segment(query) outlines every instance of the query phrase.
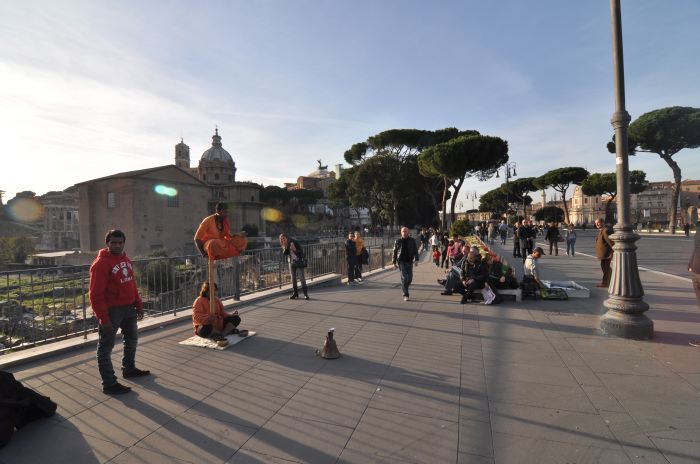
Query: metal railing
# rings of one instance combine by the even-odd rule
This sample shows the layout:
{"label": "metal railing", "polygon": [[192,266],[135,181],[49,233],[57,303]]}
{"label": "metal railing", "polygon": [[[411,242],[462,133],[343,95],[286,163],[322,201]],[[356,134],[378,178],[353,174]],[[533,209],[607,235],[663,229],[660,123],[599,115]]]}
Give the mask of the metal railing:
{"label": "metal railing", "polygon": [[[90,307],[89,296],[89,265],[31,269],[0,272],[0,354],[78,336],[86,336],[97,329],[97,322]],[[206,278],[207,262],[204,257],[187,256],[141,259],[133,259],[135,276],[144,307],[146,318],[171,314],[190,308]],[[239,257],[217,261],[216,276],[220,298],[239,298],[243,295],[281,287],[291,283],[289,268],[278,247],[247,251]],[[306,277],[309,281],[331,273],[347,277],[347,267],[343,242],[304,245],[307,260]],[[369,254],[369,265],[364,269],[374,270],[391,264],[392,239],[364,241]]]}

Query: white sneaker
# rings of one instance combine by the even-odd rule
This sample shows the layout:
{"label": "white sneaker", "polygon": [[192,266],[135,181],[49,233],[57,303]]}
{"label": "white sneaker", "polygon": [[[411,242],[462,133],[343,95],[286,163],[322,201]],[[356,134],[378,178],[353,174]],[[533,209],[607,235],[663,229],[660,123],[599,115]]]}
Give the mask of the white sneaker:
{"label": "white sneaker", "polygon": [[361,278],[357,278],[358,283],[359,282],[363,282],[363,279]]}
{"label": "white sneaker", "polygon": [[403,299],[405,301],[409,301],[409,297],[408,296],[404,296]]}

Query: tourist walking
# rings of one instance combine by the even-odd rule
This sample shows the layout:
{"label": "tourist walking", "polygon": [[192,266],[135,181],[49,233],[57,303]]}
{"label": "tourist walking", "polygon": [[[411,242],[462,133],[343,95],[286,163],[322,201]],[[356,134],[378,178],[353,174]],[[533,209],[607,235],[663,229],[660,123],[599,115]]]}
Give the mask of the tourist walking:
{"label": "tourist walking", "polygon": [[123,341],[122,374],[123,378],[141,377],[149,375],[151,371],[135,368],[135,358],[138,339],[137,321],[143,319],[144,314],[142,302],[137,289],[132,263],[124,251],[126,236],[121,230],[115,229],[107,232],[105,239],[107,247],[100,250],[90,269],[89,297],[93,312],[99,324],[98,331],[97,360],[98,368],[102,381],[103,392],[111,395],[127,393],[132,389],[119,383],[115,374],[111,358],[111,354],[114,346],[117,330],[121,329]]}
{"label": "tourist walking", "polygon": [[402,227],[400,232],[401,237],[395,241],[393,251],[393,258],[392,262],[395,268],[399,267],[401,274],[401,282],[404,301],[408,301],[410,296],[409,293],[409,287],[412,281],[413,275],[413,265],[418,266],[419,255],[417,246],[415,240],[409,236],[409,231],[407,227]]}
{"label": "tourist walking", "polygon": [[595,247],[596,257],[600,262],[601,269],[603,273],[601,283],[596,286],[598,287],[608,287],[610,282],[611,274],[611,262],[613,255],[613,247],[614,243],[608,236],[613,233],[612,228],[608,225],[603,223],[602,219],[595,219],[595,226],[598,230],[598,234],[595,239]]}
{"label": "tourist walking", "polygon": [[575,256],[575,246],[577,235],[576,237],[576,232],[572,223],[569,223],[566,231],[565,232],[565,236],[567,249],[566,254],[568,255]]}
{"label": "tourist walking", "polygon": [[449,261],[447,258],[448,250],[451,245],[450,241],[446,233],[442,235],[441,246],[441,260],[440,267],[445,267],[443,268],[449,269],[450,265],[449,266]]}
{"label": "tourist walking", "polygon": [[558,243],[560,239],[560,234],[558,224],[554,222],[549,224],[545,238],[545,240],[549,242],[549,254],[552,255],[552,249],[554,249],[554,255],[558,257]]}
{"label": "tourist walking", "polygon": [[519,233],[520,223],[516,221],[513,226],[513,257],[521,257],[521,249],[520,244]]}
{"label": "tourist walking", "polygon": [[517,231],[518,235],[520,251],[523,261],[525,260],[529,253],[528,254],[530,235],[530,231],[528,227],[528,221],[525,219],[523,219],[521,224]]}
{"label": "tourist walking", "polygon": [[501,245],[506,245],[508,226],[505,220],[502,220],[498,228],[499,233],[501,242]]}
{"label": "tourist walking", "polygon": [[491,246],[495,243],[496,231],[496,226],[494,222],[490,221],[488,224],[488,229],[487,227],[488,233],[488,241]]}
{"label": "tourist walking", "polygon": [[300,244],[295,239],[287,237],[284,233],[279,235],[279,241],[282,248],[283,255],[289,266],[293,290],[290,299],[298,299],[297,273],[301,281],[302,291],[306,300],[309,300],[308,291],[304,272],[307,265],[307,260]]}
{"label": "tourist walking", "polygon": [[437,248],[439,248],[440,242],[438,234],[439,234],[438,231],[434,231],[431,236],[429,242],[430,246],[433,251]]}
{"label": "tourist walking", "polygon": [[355,283],[355,279],[356,269],[358,257],[356,251],[356,245],[354,239],[354,233],[349,231],[347,240],[345,242],[345,247],[347,267],[348,281],[348,285],[352,285]]}

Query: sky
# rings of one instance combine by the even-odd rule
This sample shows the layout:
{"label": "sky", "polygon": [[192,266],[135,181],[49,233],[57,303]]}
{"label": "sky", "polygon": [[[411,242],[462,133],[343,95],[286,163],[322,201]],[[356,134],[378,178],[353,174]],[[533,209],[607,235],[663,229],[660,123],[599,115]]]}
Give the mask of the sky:
{"label": "sky", "polygon": [[[506,139],[518,177],[538,176],[560,166],[583,166],[591,172],[613,172],[615,158],[604,148],[614,132],[609,122],[614,109],[609,1],[509,0],[488,3],[481,0],[336,0],[117,1],[27,0],[0,2],[0,186],[6,201],[25,189],[39,194],[120,172],[174,164],[174,147],[182,138],[190,148],[193,167],[207,148],[217,125],[225,148],[237,163],[237,179],[280,186],[314,170],[318,159],[329,165],[344,163],[343,154],[350,146],[384,130],[397,128],[438,129],[446,127],[475,130]],[[633,118],[666,106],[700,106],[700,0],[622,0],[627,109]],[[640,154],[630,159],[630,169],[642,169],[652,181],[671,180],[671,170],[656,154]],[[468,178],[459,197],[464,209],[471,209],[473,197],[499,186],[504,176],[484,182]],[[700,179],[700,149],[680,151],[675,157],[686,179]]]}

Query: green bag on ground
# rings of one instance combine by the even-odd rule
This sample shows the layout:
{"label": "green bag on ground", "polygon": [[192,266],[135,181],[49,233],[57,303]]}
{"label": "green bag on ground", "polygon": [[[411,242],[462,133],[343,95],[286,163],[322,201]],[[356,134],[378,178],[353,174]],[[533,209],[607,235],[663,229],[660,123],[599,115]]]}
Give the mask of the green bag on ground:
{"label": "green bag on ground", "polygon": [[550,288],[542,287],[540,290],[540,295],[543,300],[568,300],[568,296],[565,290],[560,288]]}

